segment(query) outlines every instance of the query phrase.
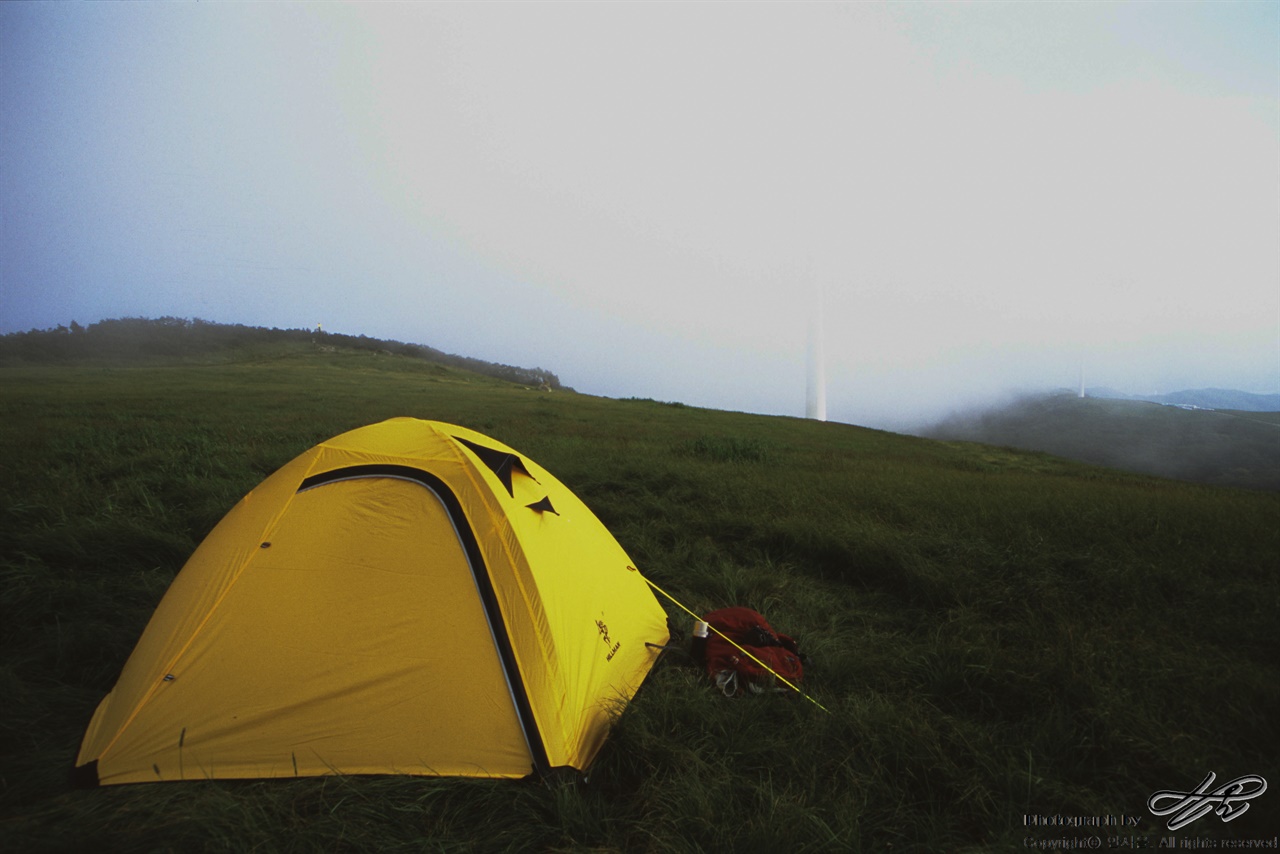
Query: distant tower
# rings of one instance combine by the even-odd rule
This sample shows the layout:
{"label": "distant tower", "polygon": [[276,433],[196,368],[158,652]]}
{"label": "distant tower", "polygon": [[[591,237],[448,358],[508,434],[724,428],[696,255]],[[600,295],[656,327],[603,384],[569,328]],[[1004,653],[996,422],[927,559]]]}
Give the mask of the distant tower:
{"label": "distant tower", "polygon": [[1085,388],[1085,382],[1084,361],[1082,357],[1080,362],[1079,379],[1079,390],[1078,397],[1082,399],[1086,397]]}
{"label": "distant tower", "polygon": [[806,402],[806,418],[827,421],[825,378],[825,358],[823,342],[823,293],[820,285],[816,290],[816,305],[810,322],[808,353],[808,376]]}

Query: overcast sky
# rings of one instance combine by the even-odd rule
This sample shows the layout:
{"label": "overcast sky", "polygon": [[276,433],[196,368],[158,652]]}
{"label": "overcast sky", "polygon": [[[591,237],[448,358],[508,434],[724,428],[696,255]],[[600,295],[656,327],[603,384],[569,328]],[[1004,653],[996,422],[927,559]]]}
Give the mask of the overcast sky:
{"label": "overcast sky", "polygon": [[829,417],[870,426],[900,426],[1009,389],[1075,387],[1083,364],[1087,384],[1144,392],[1211,386],[1280,393],[1280,2],[1015,3],[646,3],[76,4],[0,2],[0,333],[126,316],[177,316],[276,327],[313,327],[419,343],[491,361],[548,368],[582,392],[780,414],[804,414],[808,323],[823,295]]}

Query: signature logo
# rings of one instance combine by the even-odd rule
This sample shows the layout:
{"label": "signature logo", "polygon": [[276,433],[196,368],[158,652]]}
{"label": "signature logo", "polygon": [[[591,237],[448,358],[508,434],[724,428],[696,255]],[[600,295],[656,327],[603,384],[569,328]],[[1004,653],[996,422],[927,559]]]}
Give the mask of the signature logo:
{"label": "signature logo", "polygon": [[1225,822],[1233,820],[1246,812],[1251,805],[1247,802],[1267,791],[1267,783],[1264,778],[1254,775],[1242,776],[1215,789],[1209,790],[1216,778],[1215,772],[1210,772],[1192,792],[1165,790],[1154,792],[1147,801],[1148,810],[1157,817],[1171,816],[1166,826],[1172,832],[1197,820],[1212,811]]}

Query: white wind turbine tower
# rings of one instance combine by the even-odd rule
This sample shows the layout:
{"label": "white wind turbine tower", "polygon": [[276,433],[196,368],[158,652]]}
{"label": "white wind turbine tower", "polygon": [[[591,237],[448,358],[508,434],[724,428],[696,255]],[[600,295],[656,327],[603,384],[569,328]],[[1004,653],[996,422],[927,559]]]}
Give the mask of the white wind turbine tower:
{"label": "white wind turbine tower", "polygon": [[822,421],[827,421],[825,375],[825,358],[823,342],[823,290],[820,284],[815,289],[815,306],[810,323],[808,349],[808,376],[806,402],[806,418]]}

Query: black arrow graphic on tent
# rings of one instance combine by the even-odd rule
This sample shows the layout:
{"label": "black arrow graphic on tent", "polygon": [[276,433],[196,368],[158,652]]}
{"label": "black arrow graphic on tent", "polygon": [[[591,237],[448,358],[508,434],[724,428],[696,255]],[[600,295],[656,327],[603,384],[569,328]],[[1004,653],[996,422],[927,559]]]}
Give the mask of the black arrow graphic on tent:
{"label": "black arrow graphic on tent", "polygon": [[510,496],[514,497],[512,478],[512,471],[518,471],[531,479],[536,480],[529,472],[520,458],[511,453],[487,447],[457,436],[452,437],[471,450],[487,467],[491,469],[503,484]]}
{"label": "black arrow graphic on tent", "polygon": [[540,513],[549,512],[557,516],[561,515],[554,508],[548,496],[544,496],[542,499],[534,503],[526,505],[527,508],[534,510]]}

